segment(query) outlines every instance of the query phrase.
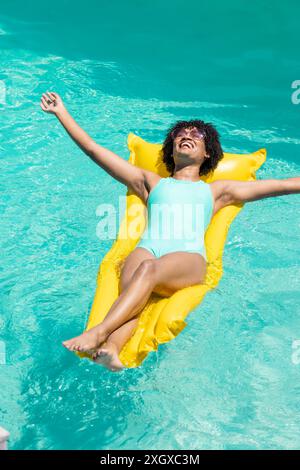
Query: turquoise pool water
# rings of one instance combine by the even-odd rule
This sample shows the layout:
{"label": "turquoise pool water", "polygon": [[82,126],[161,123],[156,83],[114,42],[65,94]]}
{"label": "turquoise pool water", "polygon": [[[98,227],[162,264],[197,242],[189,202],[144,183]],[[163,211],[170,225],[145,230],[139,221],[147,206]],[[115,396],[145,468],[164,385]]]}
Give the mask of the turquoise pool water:
{"label": "turquoise pool water", "polygon": [[3,0],[1,4],[0,25],[1,57],[1,176],[4,189],[1,205],[1,347],[6,346],[6,364],[0,364],[0,424],[11,432],[10,447],[14,449],[257,449],[295,449],[300,447],[299,415],[300,367],[293,358],[292,343],[300,338],[299,194],[248,204],[232,225],[224,256],[224,275],[219,285],[189,317],[189,325],[175,341],[161,347],[139,367],[116,376],[87,361],[80,361],[61,347],[61,341],[83,330],[93,296],[98,265],[112,242],[98,240],[96,208],[100,203],[116,201],[125,189],[84,156],[63,132],[53,117],[41,113],[38,102],[41,92],[51,88],[61,94],[81,125],[103,145],[128,159],[127,134],[131,131],[152,142],[162,142],[167,126],[179,119],[201,118],[215,123],[221,133],[224,149],[228,151],[249,152],[266,146],[269,160],[258,173],[259,178],[281,178],[300,175],[299,152],[299,127],[300,105],[293,105],[291,83],[300,78],[298,21],[300,8],[296,1],[278,2],[186,2],[182,0],[110,2],[53,0],[50,7],[38,1]]}

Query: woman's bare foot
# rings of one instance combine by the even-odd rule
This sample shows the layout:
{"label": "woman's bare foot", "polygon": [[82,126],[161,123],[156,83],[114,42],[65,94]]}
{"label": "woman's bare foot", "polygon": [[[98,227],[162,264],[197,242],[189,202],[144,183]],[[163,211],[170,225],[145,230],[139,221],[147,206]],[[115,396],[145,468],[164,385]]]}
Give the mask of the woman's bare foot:
{"label": "woman's bare foot", "polygon": [[112,371],[120,371],[125,368],[118,356],[118,351],[116,346],[112,343],[106,343],[93,354],[93,358],[94,362],[102,365]]}
{"label": "woman's bare foot", "polygon": [[80,335],[69,340],[63,342],[62,345],[71,351],[87,352],[94,353],[99,347],[106,339],[108,335],[104,331],[100,326],[97,326],[88,331],[87,331]]}

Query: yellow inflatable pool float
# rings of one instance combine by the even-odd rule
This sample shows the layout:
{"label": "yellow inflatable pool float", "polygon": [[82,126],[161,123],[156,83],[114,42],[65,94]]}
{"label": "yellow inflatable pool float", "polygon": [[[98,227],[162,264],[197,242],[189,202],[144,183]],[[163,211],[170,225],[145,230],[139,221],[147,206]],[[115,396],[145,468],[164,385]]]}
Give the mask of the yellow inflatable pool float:
{"label": "yellow inflatable pool float", "polygon": [[[159,344],[168,342],[177,336],[186,325],[185,318],[202,300],[206,293],[217,286],[222,276],[222,256],[227,235],[230,225],[241,209],[243,204],[228,206],[222,209],[212,218],[205,235],[205,243],[208,263],[206,277],[203,284],[185,288],[178,291],[170,297],[164,298],[153,293],[140,315],[137,326],[131,338],[124,346],[119,356],[122,363],[127,367],[138,367],[149,353],[157,349]],[[119,293],[120,266],[124,260],[135,247],[140,239],[131,237],[126,229],[130,224],[145,225],[145,205],[138,196],[128,191],[126,198],[126,211],[120,227],[118,237],[109,251],[105,256],[100,266],[97,278],[96,292],[86,328],[88,330],[102,322]],[[255,172],[264,162],[266,158],[266,149],[261,149],[253,153],[245,155],[225,153],[223,158],[213,172],[201,178],[208,183],[220,179],[231,179],[245,181],[252,181],[256,179]],[[129,160],[132,164],[157,173],[164,178],[169,175],[162,161],[160,151],[163,145],[149,143],[133,133],[128,134],[128,147],[130,151],[130,156]],[[89,357],[84,354],[78,354],[82,357]],[[144,210],[137,211],[137,206]]]}

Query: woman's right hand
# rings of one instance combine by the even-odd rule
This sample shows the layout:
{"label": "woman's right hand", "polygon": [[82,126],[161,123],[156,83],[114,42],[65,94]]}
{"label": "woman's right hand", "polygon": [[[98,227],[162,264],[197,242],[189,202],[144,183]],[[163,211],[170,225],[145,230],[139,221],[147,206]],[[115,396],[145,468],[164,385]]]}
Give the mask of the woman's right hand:
{"label": "woman's right hand", "polygon": [[47,113],[56,114],[65,109],[62,100],[58,94],[54,92],[47,92],[43,94],[41,98],[40,105],[43,111]]}

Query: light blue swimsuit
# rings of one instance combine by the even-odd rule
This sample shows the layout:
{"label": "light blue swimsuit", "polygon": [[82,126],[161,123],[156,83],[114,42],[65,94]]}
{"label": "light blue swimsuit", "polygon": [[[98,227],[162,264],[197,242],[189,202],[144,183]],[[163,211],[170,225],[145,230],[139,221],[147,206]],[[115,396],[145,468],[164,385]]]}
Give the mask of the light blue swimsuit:
{"label": "light blue swimsuit", "polygon": [[149,195],[147,204],[148,210],[148,216],[147,227],[138,246],[146,249],[152,253],[155,257],[159,257],[168,253],[179,251],[200,253],[206,260],[206,254],[204,242],[204,235],[212,216],[213,206],[213,198],[210,185],[201,180],[196,182],[186,181],[169,177],[167,178],[162,178],[151,191]]}

